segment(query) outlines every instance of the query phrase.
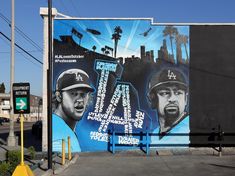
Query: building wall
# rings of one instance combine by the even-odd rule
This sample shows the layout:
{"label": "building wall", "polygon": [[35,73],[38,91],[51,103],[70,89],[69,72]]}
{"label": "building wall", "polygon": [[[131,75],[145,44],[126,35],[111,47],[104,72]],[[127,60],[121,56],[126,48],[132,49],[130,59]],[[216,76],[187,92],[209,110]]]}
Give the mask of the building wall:
{"label": "building wall", "polygon": [[[141,140],[139,136],[133,136],[132,133],[143,133],[150,132],[156,134],[151,136],[148,142],[154,145],[162,144],[163,145],[175,145],[179,144],[189,146],[189,122],[190,114],[188,114],[188,74],[189,66],[186,62],[186,59],[181,57],[182,62],[177,62],[175,46],[175,39],[170,43],[171,38],[169,33],[172,29],[179,32],[174,32],[189,37],[189,26],[172,26],[174,27],[152,25],[151,29],[157,33],[151,31],[145,32],[147,23],[151,25],[149,20],[93,20],[89,19],[85,20],[73,19],[65,21],[71,25],[65,26],[61,26],[63,19],[56,19],[54,22],[54,47],[52,88],[53,102],[52,131],[53,151],[60,151],[59,141],[70,136],[75,146],[72,147],[75,152],[84,151],[106,151],[110,141],[108,139],[109,131],[114,131],[121,134],[115,136],[116,143],[122,147],[126,144],[133,145],[138,145]],[[133,34],[133,37],[128,39],[128,35],[118,34],[119,38],[119,44],[117,56],[125,58],[126,61],[120,63],[117,59],[104,54],[101,51],[102,47],[93,52],[92,47],[97,43],[90,37],[89,33],[83,33],[82,43],[71,35],[71,30],[75,29],[81,32],[83,30],[78,23],[87,24],[92,24],[94,28],[102,33],[106,39],[112,41],[108,33],[106,32],[104,24],[111,24],[114,29],[121,27],[125,34]],[[78,102],[82,99],[77,92],[76,96],[73,91],[82,92],[88,87],[92,87],[90,102],[83,106],[78,106]],[[160,90],[164,99],[176,98],[180,103],[172,103],[166,108],[164,100],[157,104]],[[132,32],[132,24],[138,21],[138,25],[135,31],[144,31],[146,34],[142,36]],[[128,40],[130,43],[125,50],[120,50],[121,42]],[[179,136],[176,138],[168,134],[185,132],[185,136]],[[150,40],[151,36],[156,34],[158,45],[156,45],[156,40]],[[178,54],[184,50],[177,49],[178,56],[185,56],[185,53]],[[73,113],[85,107],[82,113]],[[155,55],[159,49],[162,57]],[[74,94],[71,98],[67,98],[66,94]],[[106,40],[99,42],[105,46]],[[89,75],[89,79],[81,73],[85,73]],[[178,43],[178,46],[183,48],[182,43]],[[72,121],[70,124],[68,119],[77,119]],[[162,113],[164,107],[167,113]],[[60,133],[63,127],[65,133]],[[132,52],[135,47],[137,52]],[[164,31],[168,31],[166,36]],[[187,50],[190,50],[187,44]],[[83,80],[89,80],[88,83]],[[135,57],[133,54],[140,57]],[[168,51],[166,45],[168,45]]]}
{"label": "building wall", "polygon": [[[30,95],[30,114],[25,114],[26,120],[27,121],[34,121],[38,120],[42,118],[42,104],[39,104],[39,99],[40,101],[41,97],[32,95]],[[2,93],[0,95],[0,117],[4,117],[9,118],[9,111],[4,109],[5,106],[6,108],[6,105],[9,105],[10,99],[10,94]],[[18,116],[16,113],[15,117],[15,121]]]}
{"label": "building wall", "polygon": [[[225,139],[224,143],[229,144],[235,144],[235,110],[234,105],[235,95],[234,91],[235,87],[235,26],[230,25],[224,26],[223,25],[217,26],[211,25],[213,26],[190,26],[190,49],[191,53],[190,58],[190,111],[191,118],[190,119],[190,127],[191,133],[199,133],[203,132],[210,133],[214,131],[218,131],[219,125],[225,133],[233,133],[231,137],[225,135],[224,140]],[[195,144],[201,143],[208,144],[208,137],[204,136],[191,136],[191,143]]]}
{"label": "building wall", "polygon": [[[124,134],[126,137],[116,136],[118,144],[138,144],[139,139],[128,134],[135,133],[147,132],[155,133],[156,138],[151,137],[150,143],[158,145],[160,144],[172,145],[176,147],[181,145],[188,146],[192,146],[200,144],[207,146],[211,143],[211,135],[220,130],[231,136],[224,136],[223,144],[235,146],[235,110],[233,101],[235,97],[233,93],[235,86],[233,73],[235,73],[235,34],[235,26],[197,25],[199,26],[174,26],[182,33],[178,33],[190,38],[190,41],[185,42],[178,37],[176,47],[173,39],[173,48],[171,47],[169,34],[165,35],[164,32],[169,26],[161,26],[153,25],[152,30],[160,29],[159,45],[152,50],[151,46],[157,46],[153,43],[139,46],[140,58],[134,57],[125,57],[126,61],[119,63],[116,59],[103,54],[99,52],[95,52],[91,50],[89,45],[93,45],[92,39],[86,40],[90,37],[84,34],[81,46],[70,34],[70,29],[73,24],[78,31],[80,26],[72,20],[65,20],[72,25],[62,28],[69,28],[65,31],[61,30],[61,23],[58,18],[55,22],[54,44],[53,73],[53,108],[53,119],[58,119],[53,121],[53,141],[57,141],[68,137],[65,133],[61,134],[59,126],[62,122],[62,128],[68,127],[71,133],[67,134],[76,134],[77,138],[73,139],[79,142],[79,151],[90,151],[107,150],[110,141],[108,139],[109,131],[116,131]],[[178,129],[185,118],[189,124],[185,123],[188,128],[181,131],[171,131],[164,136],[165,142],[158,129],[161,127],[159,109],[157,99],[155,102],[155,108],[152,107],[152,98],[149,89],[153,75],[164,68],[168,68],[168,74],[166,77],[174,79],[176,75],[172,68],[176,68],[180,70],[186,78],[185,85],[189,87],[186,98],[184,111],[185,115],[182,121],[172,125],[171,129]],[[56,97],[57,90],[56,87],[59,76],[62,72],[67,71],[72,68],[81,69],[87,73],[91,82],[91,86],[95,89],[93,96],[93,100],[80,119],[76,123],[76,128],[73,129],[62,121],[67,118],[60,117],[55,110],[58,104]],[[140,117],[139,114],[143,114],[144,118],[142,124],[130,124]],[[116,26],[122,26],[123,21],[116,20]],[[94,26],[100,30],[104,29],[101,24]],[[71,55],[76,56],[83,56],[80,58],[70,58]],[[181,134],[182,140],[176,137],[177,133]],[[184,43],[190,44],[190,48],[184,47]],[[128,33],[128,27],[121,27]],[[145,43],[146,38],[142,38],[142,43]],[[186,136],[188,140],[184,140],[182,136]],[[158,53],[155,59],[153,53]],[[101,74],[102,71],[107,71],[106,74]],[[88,24],[94,24],[92,20]],[[214,141],[218,141],[216,135]],[[190,28],[190,35],[187,34]],[[187,55],[187,48],[190,55]],[[102,69],[100,65],[105,65]],[[118,90],[121,86],[123,90]],[[108,79],[107,84],[104,80]],[[112,69],[114,64],[115,70]]]}

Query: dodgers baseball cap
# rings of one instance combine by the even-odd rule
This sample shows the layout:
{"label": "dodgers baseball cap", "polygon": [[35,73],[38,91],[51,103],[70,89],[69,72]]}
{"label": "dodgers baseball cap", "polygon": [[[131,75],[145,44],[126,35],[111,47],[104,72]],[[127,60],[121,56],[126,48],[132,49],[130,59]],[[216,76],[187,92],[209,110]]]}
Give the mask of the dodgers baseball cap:
{"label": "dodgers baseball cap", "polygon": [[83,88],[87,89],[92,92],[94,91],[94,88],[93,88],[88,75],[86,72],[80,69],[70,69],[61,73],[58,78],[56,84],[56,91],[64,91],[76,88]]}
{"label": "dodgers baseball cap", "polygon": [[178,85],[186,89],[187,89],[187,85],[185,76],[183,74],[179,69],[173,68],[165,68],[154,74],[153,74],[150,80],[149,85],[149,93],[154,89],[163,85]]}

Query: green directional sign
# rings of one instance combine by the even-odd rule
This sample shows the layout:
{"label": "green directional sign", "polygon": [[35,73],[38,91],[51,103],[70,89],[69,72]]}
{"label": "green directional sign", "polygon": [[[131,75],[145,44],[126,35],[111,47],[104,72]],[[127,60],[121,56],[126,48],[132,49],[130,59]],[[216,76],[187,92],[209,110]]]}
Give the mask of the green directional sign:
{"label": "green directional sign", "polygon": [[19,97],[21,98],[16,98],[16,110],[26,110],[27,108],[27,103],[28,105],[27,98],[25,97]]}
{"label": "green directional sign", "polygon": [[14,113],[17,114],[23,113],[26,114],[30,113],[30,84],[28,83],[14,83],[13,86],[13,97]]}

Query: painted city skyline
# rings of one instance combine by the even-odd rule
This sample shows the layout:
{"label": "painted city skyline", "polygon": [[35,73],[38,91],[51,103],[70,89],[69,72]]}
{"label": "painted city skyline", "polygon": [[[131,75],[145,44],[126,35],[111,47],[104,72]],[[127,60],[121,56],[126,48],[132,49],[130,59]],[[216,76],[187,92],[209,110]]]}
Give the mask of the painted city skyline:
{"label": "painted city skyline", "polygon": [[[77,44],[87,49],[103,54],[107,55],[111,57],[115,57],[115,51],[116,49],[116,58],[141,58],[141,46],[144,46],[147,55],[152,55],[154,62],[159,56],[159,51],[164,44],[164,40],[167,47],[167,51],[170,56],[177,62],[177,51],[181,50],[181,59],[186,60],[189,56],[189,26],[172,26],[170,27],[176,29],[176,35],[173,33],[171,37],[168,33],[164,35],[164,30],[167,26],[160,26],[151,24],[151,19],[121,19],[117,20],[109,19],[104,20],[104,19],[97,20],[91,19],[80,19],[79,23],[75,20],[55,20],[54,27],[56,32],[54,34],[54,38],[60,40],[60,36],[70,35]],[[181,37],[180,42],[180,47],[177,48],[177,42],[176,38],[179,36],[187,37],[184,44]],[[115,36],[119,38],[117,41],[117,48],[115,49]],[[117,34],[114,29],[118,27],[121,32]],[[56,30],[57,26],[60,26],[60,30]]]}

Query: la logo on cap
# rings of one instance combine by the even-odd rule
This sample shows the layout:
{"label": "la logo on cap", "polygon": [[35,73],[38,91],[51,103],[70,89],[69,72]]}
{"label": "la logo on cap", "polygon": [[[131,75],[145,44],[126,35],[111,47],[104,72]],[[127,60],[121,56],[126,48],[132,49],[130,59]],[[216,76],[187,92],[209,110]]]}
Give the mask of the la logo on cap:
{"label": "la logo on cap", "polygon": [[168,76],[167,74],[168,78],[168,79],[172,80],[170,79],[176,80],[176,76],[173,71],[169,70],[168,71]]}
{"label": "la logo on cap", "polygon": [[83,81],[83,77],[78,73],[76,73],[76,80],[79,81]]}

